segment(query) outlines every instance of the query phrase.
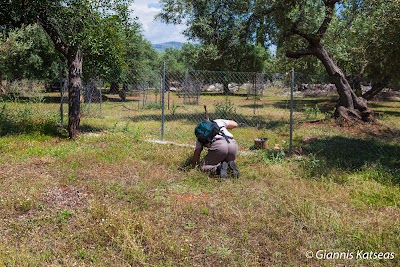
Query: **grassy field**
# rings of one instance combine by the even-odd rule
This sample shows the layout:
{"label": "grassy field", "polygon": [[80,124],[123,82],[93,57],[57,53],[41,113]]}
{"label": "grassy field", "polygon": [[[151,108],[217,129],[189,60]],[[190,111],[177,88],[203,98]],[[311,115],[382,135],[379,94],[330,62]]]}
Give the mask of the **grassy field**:
{"label": "grassy field", "polygon": [[[395,100],[370,103],[378,119],[378,124],[346,125],[326,118],[334,105],[331,99],[296,99],[293,155],[288,154],[289,129],[287,96],[269,95],[257,101],[257,110],[248,107],[252,101],[243,97],[234,102],[235,112],[245,117],[253,113],[260,121],[258,127],[249,127],[244,123],[232,131],[238,141],[240,150],[237,164],[241,172],[241,178],[220,180],[188,167],[194,142],[193,129],[196,121],[202,114],[203,105],[184,105],[175,97],[173,103],[180,106],[173,111],[167,110],[165,140],[176,142],[162,144],[149,141],[160,137],[159,111],[156,107],[138,108],[138,102],[133,100],[126,102],[104,102],[100,112],[95,105],[81,117],[82,134],[76,141],[68,140],[63,129],[57,128],[59,105],[54,103],[0,103],[0,233],[0,266],[400,266],[400,102]],[[217,114],[216,103],[224,103],[224,97],[206,96],[205,100],[212,115]],[[251,146],[255,137],[267,137],[269,142],[266,150],[253,150]]]}

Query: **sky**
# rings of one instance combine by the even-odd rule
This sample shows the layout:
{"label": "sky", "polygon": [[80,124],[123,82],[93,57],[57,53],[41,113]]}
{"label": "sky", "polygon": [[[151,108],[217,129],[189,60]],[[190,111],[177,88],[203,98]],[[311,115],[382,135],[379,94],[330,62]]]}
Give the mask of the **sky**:
{"label": "sky", "polygon": [[142,25],[142,29],[144,37],[153,44],[156,44],[173,41],[182,42],[188,42],[181,32],[187,27],[184,25],[178,25],[166,24],[158,20],[153,19],[161,10],[161,6],[158,0],[134,0],[134,2],[131,6],[132,12],[132,17],[138,17],[138,22]]}

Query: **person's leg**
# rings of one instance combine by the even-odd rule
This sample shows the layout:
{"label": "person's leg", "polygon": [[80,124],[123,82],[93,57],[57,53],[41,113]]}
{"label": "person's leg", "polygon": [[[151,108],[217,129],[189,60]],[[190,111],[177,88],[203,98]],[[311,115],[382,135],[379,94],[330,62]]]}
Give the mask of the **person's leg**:
{"label": "person's leg", "polygon": [[217,174],[218,174],[220,178],[227,178],[228,176],[228,172],[229,164],[225,161],[223,161],[217,168]]}
{"label": "person's leg", "polygon": [[235,162],[234,161],[230,161],[227,163],[228,167],[232,170],[232,176],[235,178],[239,178],[239,171],[237,167]]}
{"label": "person's leg", "polygon": [[235,161],[238,153],[238,144],[236,140],[234,139],[232,139],[227,145],[228,150],[226,158],[223,160],[228,161]]}
{"label": "person's leg", "polygon": [[239,176],[239,171],[234,161],[236,160],[238,152],[238,145],[237,141],[233,139],[230,142],[228,145],[228,154],[225,160],[226,161],[228,162],[228,165],[232,171],[232,174],[234,178],[238,178]]}
{"label": "person's leg", "polygon": [[229,150],[228,149],[228,145],[226,141],[227,140],[216,140],[216,141],[212,143],[211,147],[208,150],[208,152],[203,161],[201,166],[201,170],[209,172],[216,173],[217,168],[224,160],[227,156]]}

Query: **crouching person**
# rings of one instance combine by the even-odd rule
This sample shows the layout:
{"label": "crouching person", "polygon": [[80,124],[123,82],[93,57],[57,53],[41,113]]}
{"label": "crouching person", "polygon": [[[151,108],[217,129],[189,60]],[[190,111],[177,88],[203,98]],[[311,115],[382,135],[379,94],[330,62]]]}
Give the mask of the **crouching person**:
{"label": "crouching person", "polygon": [[[196,144],[193,156],[193,167],[199,166],[200,170],[206,172],[217,175],[221,178],[227,178],[230,171],[235,179],[239,177],[239,171],[235,163],[238,152],[238,143],[227,129],[232,129],[238,126],[236,122],[232,120],[217,119],[213,121],[205,120],[198,125],[195,130],[196,138],[197,136]],[[204,147],[206,147],[208,151],[202,162],[200,164],[200,156]]]}

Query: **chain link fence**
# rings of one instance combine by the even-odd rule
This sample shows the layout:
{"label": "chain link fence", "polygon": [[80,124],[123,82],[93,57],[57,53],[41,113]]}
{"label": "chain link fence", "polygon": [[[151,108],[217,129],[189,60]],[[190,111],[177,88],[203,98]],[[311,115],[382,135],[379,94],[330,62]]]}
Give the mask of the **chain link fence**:
{"label": "chain link fence", "polygon": [[165,141],[193,142],[193,127],[201,120],[206,117],[213,119],[221,118],[235,120],[240,127],[252,129],[270,127],[274,125],[286,125],[291,137],[293,129],[293,120],[307,119],[302,113],[318,113],[318,107],[311,101],[297,101],[301,98],[335,95],[335,86],[328,83],[326,77],[321,77],[291,72],[283,73],[262,73],[188,70],[184,72],[171,72],[166,69],[149,74],[144,77],[137,75],[114,82],[91,81],[85,84],[83,92],[84,102],[82,112],[89,114],[98,114],[102,112],[102,103],[105,101],[116,102],[115,108],[119,111],[119,116],[133,125],[147,138]]}
{"label": "chain link fence", "polygon": [[[336,88],[326,77],[290,72],[282,74],[272,73],[262,73],[190,70],[178,72],[172,72],[165,68],[161,71],[150,71],[144,74],[132,73],[115,81],[90,80],[84,83],[81,93],[81,110],[83,126],[91,130],[113,129],[118,130],[134,130],[144,138],[185,143],[193,143],[193,127],[204,118],[216,119],[220,118],[234,120],[246,131],[247,139],[255,129],[260,130],[257,134],[262,134],[262,130],[277,129],[291,141],[298,122],[323,119],[329,111],[332,113],[334,106],[324,105],[319,106],[322,97],[334,96],[332,104],[337,97]],[[68,110],[68,86],[67,79],[62,79],[60,73],[60,79],[45,88],[51,95],[45,97],[39,84],[29,81],[2,82],[3,95],[14,101],[32,101],[36,102],[60,100],[61,127],[66,127]],[[85,124],[85,118],[91,118],[90,126]]]}
{"label": "chain link fence", "polygon": [[[107,94],[110,101],[118,101],[126,110],[131,111],[128,117],[133,123],[146,122],[142,127],[141,131],[146,133],[149,138],[174,141],[181,138],[193,139],[193,128],[200,120],[206,117],[212,119],[223,118],[237,121],[241,127],[260,127],[267,122],[267,113],[264,108],[267,92],[274,94],[282,94],[290,90],[289,85],[288,75],[260,73],[201,71],[189,70],[185,72],[161,72],[155,80],[150,81],[134,80],[119,81],[119,90],[113,94]],[[86,102],[91,103],[88,99]]]}
{"label": "chain link fence", "polygon": [[[283,73],[263,73],[192,70],[173,72],[164,67],[162,71],[150,71],[140,74],[133,71],[122,78],[113,81],[89,80],[83,84],[81,109],[84,125],[85,117],[95,118],[91,122],[95,121],[94,129],[109,129],[112,123],[115,129],[135,129],[143,138],[189,143],[193,142],[193,130],[196,124],[204,118],[215,119],[219,118],[235,120],[240,127],[255,132],[254,129],[278,129],[291,140],[297,124],[304,121],[320,120],[332,115],[338,95],[334,84],[329,82],[329,77],[291,72]],[[28,81],[18,81],[8,82],[2,81],[1,86],[2,98],[14,101],[27,101],[42,102],[46,100],[39,83]],[[68,100],[68,88],[67,79],[62,79],[61,71],[59,81],[48,88],[52,99],[58,99],[55,92],[59,91],[61,124],[64,128],[67,122]],[[369,89],[367,85],[360,84],[360,90],[364,92]]]}
{"label": "chain link fence", "polygon": [[[150,71],[140,74],[133,72],[115,81],[90,80],[84,83],[81,93],[82,100],[81,109],[84,130],[133,130],[143,138],[188,143],[193,143],[193,130],[196,124],[204,118],[216,119],[221,118],[235,120],[247,136],[246,143],[253,137],[264,133],[279,132],[279,137],[289,140],[290,144],[297,126],[303,122],[315,122],[332,116],[338,96],[335,85],[329,82],[329,77],[299,73],[292,71],[285,73],[263,73],[189,70],[173,73],[166,68],[161,71]],[[67,79],[62,79],[61,71],[59,81],[48,86],[36,81],[25,80],[17,81],[0,81],[0,101],[25,102],[39,103],[44,102],[56,102],[60,99],[61,126],[66,128],[68,109],[68,88]],[[352,86],[363,94],[370,89],[370,85],[348,79]],[[85,126],[86,118],[90,118],[91,122]]]}

